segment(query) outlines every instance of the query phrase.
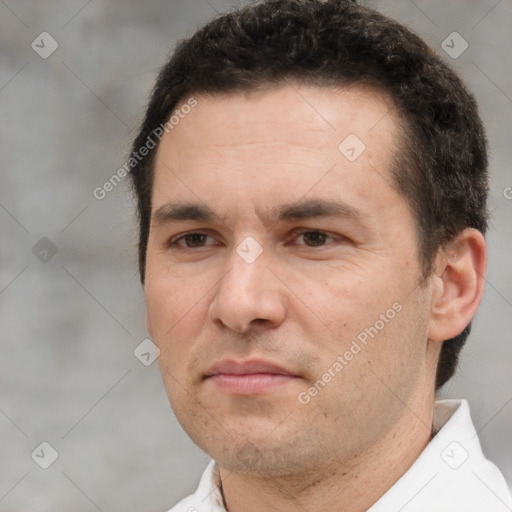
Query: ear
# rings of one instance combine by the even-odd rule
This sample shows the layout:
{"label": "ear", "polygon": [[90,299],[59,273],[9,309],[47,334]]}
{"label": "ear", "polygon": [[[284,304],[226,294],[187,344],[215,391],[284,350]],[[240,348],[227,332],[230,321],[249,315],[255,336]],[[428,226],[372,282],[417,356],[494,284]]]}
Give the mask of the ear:
{"label": "ear", "polygon": [[434,341],[442,341],[453,338],[462,332],[472,319],[480,303],[483,294],[487,261],[486,243],[483,234],[476,229],[468,228],[461,233],[446,247],[440,250],[437,257],[434,274],[429,331],[429,340]]}

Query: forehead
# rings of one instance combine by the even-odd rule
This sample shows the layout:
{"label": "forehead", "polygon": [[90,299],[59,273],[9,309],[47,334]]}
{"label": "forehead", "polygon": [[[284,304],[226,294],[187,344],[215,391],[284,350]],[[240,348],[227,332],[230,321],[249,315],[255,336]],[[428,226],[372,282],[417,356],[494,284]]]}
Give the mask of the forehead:
{"label": "forehead", "polygon": [[[315,188],[317,192],[343,184],[352,195],[361,195],[370,187],[390,187],[389,169],[398,136],[398,122],[390,99],[382,92],[363,87],[333,88],[294,84],[290,83],[276,88],[245,93],[241,92],[210,95],[194,95],[198,105],[180,118],[179,123],[163,136],[156,155],[152,204],[154,209],[167,202],[185,196],[210,204],[224,194],[235,198],[265,202],[263,196],[281,195],[283,202],[294,202],[309,189]],[[279,207],[277,202],[270,207]]]}
{"label": "forehead", "polygon": [[336,142],[345,134],[355,133],[368,144],[377,136],[395,131],[397,118],[391,99],[385,92],[369,86],[334,87],[307,85],[290,82],[279,86],[262,88],[253,91],[195,95],[198,105],[185,116],[181,115],[179,125],[174,127],[167,138],[176,140],[177,144],[185,140],[190,144],[204,147],[206,145],[229,146],[244,143],[272,142],[279,135],[281,141],[305,143],[312,146],[321,139],[337,148]]}

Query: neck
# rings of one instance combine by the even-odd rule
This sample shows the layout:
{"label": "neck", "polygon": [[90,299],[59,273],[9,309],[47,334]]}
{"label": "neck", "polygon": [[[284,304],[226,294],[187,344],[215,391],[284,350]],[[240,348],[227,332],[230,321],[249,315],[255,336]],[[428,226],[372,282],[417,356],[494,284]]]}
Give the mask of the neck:
{"label": "neck", "polygon": [[404,407],[403,413],[392,429],[362,454],[349,461],[332,460],[320,469],[308,472],[292,472],[284,478],[279,479],[251,478],[227,471],[220,465],[220,472],[225,503],[227,512],[295,512],[299,510],[321,510],[325,512],[364,512],[380,498],[410,467],[431,440],[433,414],[434,396],[427,395],[415,406]]}

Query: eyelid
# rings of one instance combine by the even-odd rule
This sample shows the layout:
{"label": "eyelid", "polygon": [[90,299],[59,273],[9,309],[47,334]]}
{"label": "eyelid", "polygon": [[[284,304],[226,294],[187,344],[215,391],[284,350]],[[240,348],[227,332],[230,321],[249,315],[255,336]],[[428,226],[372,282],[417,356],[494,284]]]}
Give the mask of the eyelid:
{"label": "eyelid", "polygon": [[[335,241],[339,241],[348,240],[348,238],[342,235],[339,235],[322,229],[310,228],[296,228],[293,232],[293,236],[290,238],[295,239],[302,235],[306,233],[319,233],[324,234],[328,237],[332,238]],[[324,247],[330,244],[326,242],[326,244],[322,246],[317,247]],[[303,243],[298,245],[304,245]]]}
{"label": "eyelid", "polygon": [[[313,228],[295,228],[292,232],[291,236],[289,236],[289,242],[306,233],[321,233],[334,240],[316,247],[320,248],[328,246],[335,242],[350,240],[347,237],[325,230]],[[218,237],[214,236],[208,228],[203,230],[191,230],[174,235],[167,241],[166,245],[169,247],[178,247],[186,249],[195,249],[192,247],[187,247],[178,243],[187,236],[196,234],[205,235],[217,241],[218,243]],[[313,248],[316,246],[308,246],[305,244],[296,244],[304,247]],[[194,248],[196,249],[216,244],[207,244]]]}
{"label": "eyelid", "polygon": [[[201,235],[205,235],[215,240],[217,239],[207,230],[191,230],[189,231],[183,232],[172,236],[167,242],[166,244],[169,248],[172,247],[181,247],[187,249],[192,249],[194,248],[179,245],[178,243],[182,240],[187,236],[196,234]],[[205,246],[211,245],[215,245],[213,244],[208,244]],[[204,245],[200,247],[205,247]]]}

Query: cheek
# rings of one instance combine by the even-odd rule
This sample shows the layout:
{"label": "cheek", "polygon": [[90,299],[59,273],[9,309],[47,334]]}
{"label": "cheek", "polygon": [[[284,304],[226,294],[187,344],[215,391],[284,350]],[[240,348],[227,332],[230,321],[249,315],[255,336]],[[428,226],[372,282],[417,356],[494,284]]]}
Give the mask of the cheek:
{"label": "cheek", "polygon": [[311,338],[315,340],[315,349],[320,352],[324,365],[349,351],[358,355],[347,354],[351,367],[358,367],[381,361],[383,365],[403,349],[401,340],[407,337],[411,322],[404,311],[405,294],[392,276],[386,275],[383,269],[377,272],[361,274],[349,273],[333,273],[330,279],[325,279],[315,286],[309,283],[304,301],[322,320],[324,337],[319,331]]}
{"label": "cheek", "polygon": [[205,314],[206,302],[205,292],[207,288],[203,280],[193,279],[177,279],[171,276],[160,275],[158,278],[151,276],[146,280],[145,292],[147,312],[152,328],[154,340],[161,350],[172,350],[172,345],[179,344],[179,340],[200,331],[204,322],[199,319]]}
{"label": "cheek", "polygon": [[304,303],[316,311],[328,326],[332,326],[335,334],[344,336],[345,332],[364,328],[368,322],[372,320],[375,315],[387,302],[387,298],[374,277],[364,274],[352,272],[345,272],[329,269],[329,276],[317,283],[313,280],[305,281],[304,286],[305,293]]}

